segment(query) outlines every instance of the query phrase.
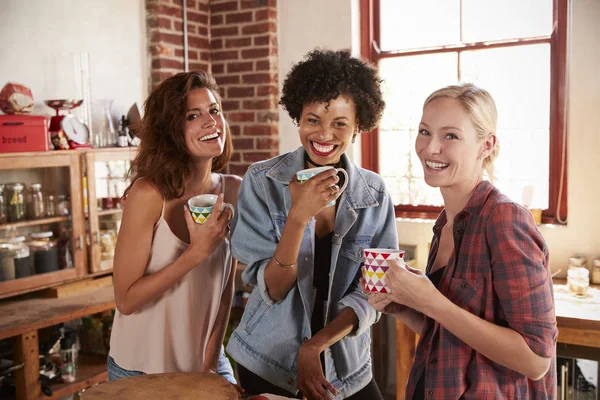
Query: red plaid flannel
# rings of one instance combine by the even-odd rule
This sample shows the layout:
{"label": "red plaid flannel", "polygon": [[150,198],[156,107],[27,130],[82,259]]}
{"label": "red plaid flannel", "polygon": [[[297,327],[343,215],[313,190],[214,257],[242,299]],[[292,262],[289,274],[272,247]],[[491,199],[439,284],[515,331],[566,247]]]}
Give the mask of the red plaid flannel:
{"label": "red plaid flannel", "polygon": [[[553,358],[548,372],[540,381],[533,381],[484,357],[433,320],[427,317],[417,348],[415,359],[406,388],[406,398],[412,400],[417,382],[424,370],[425,399],[551,399],[555,397],[556,385],[556,347],[557,331],[547,247],[528,210],[513,202],[497,190],[491,183],[484,181],[478,185],[464,210],[456,216],[454,224],[454,252],[443,274],[439,287],[440,292],[455,304],[477,316],[501,326],[506,326],[521,334],[531,349],[540,356]],[[430,272],[436,256],[441,229],[446,224],[446,213],[442,212],[435,224],[427,268]]]}

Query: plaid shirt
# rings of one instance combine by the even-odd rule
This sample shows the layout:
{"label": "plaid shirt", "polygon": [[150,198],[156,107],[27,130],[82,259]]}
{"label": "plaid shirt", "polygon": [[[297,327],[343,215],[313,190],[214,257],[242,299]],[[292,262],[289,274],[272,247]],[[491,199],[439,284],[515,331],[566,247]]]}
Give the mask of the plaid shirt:
{"label": "plaid shirt", "polygon": [[[465,208],[456,216],[453,229],[454,239],[454,250],[439,285],[440,292],[458,306],[492,323],[510,328],[521,334],[528,345],[539,356],[552,358],[552,362],[548,372],[541,380],[536,381],[498,364],[478,353],[435,321],[427,317],[416,351],[415,359],[406,388],[406,398],[412,400],[417,382],[424,371],[425,399],[553,399],[556,392],[556,345],[557,333],[552,284],[549,268],[547,247],[528,210],[513,202],[497,190],[491,183],[484,181],[478,185]],[[442,227],[446,224],[446,214],[444,210],[436,220],[427,267],[428,274],[436,257]]]}

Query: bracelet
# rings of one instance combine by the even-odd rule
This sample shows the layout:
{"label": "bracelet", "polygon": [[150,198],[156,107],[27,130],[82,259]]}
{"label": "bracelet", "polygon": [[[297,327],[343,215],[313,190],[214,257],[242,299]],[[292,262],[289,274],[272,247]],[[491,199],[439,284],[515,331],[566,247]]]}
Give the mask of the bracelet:
{"label": "bracelet", "polygon": [[285,265],[279,262],[275,256],[274,254],[272,257],[272,258],[279,267],[286,268],[291,268],[295,266],[295,264]]}

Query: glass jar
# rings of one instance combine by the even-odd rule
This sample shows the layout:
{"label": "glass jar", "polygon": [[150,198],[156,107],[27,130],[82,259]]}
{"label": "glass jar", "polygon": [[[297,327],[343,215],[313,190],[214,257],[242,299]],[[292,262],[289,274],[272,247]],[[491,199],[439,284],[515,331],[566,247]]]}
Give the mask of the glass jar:
{"label": "glass jar", "polygon": [[568,287],[571,292],[576,295],[582,296],[586,294],[589,286],[589,269],[582,267],[575,267],[568,270],[568,275],[567,279]]}
{"label": "glass jar", "polygon": [[56,216],[57,215],[55,198],[54,195],[48,194],[46,198],[45,204],[46,212],[46,217],[51,218]]}
{"label": "glass jar", "polygon": [[111,260],[114,258],[114,254],[116,245],[117,233],[114,229],[108,229],[104,230],[100,230],[100,246],[101,260]]}
{"label": "glass jar", "polygon": [[0,224],[6,224],[7,220],[7,214],[6,201],[4,195],[4,190],[5,186],[4,184],[0,184]]}
{"label": "glass jar", "polygon": [[27,212],[27,217],[30,219],[38,219],[46,217],[45,210],[45,201],[44,196],[41,189],[42,189],[41,184],[37,183],[31,184],[30,192],[28,193],[26,206]]}
{"label": "glass jar", "polygon": [[595,284],[600,285],[600,256],[599,258],[595,258],[592,262],[592,283]]}
{"label": "glass jar", "polygon": [[23,236],[6,239],[0,244],[0,281],[12,280],[22,278],[31,275],[30,264],[30,252],[28,246],[24,244],[25,238]]}
{"label": "glass jar", "polygon": [[30,233],[30,240],[27,244],[32,254],[34,269],[37,274],[52,272],[59,270],[59,259],[58,242],[53,236],[53,232],[49,231],[48,232]]}
{"label": "glass jar", "polygon": [[16,183],[8,186],[6,189],[7,197],[6,195],[7,207],[7,222],[16,222],[21,221],[25,219],[25,204],[23,192],[24,187],[21,183]]}
{"label": "glass jar", "polygon": [[56,210],[58,216],[68,216],[70,213],[70,202],[66,195],[58,195],[57,199]]}
{"label": "glass jar", "polygon": [[568,261],[568,269],[583,267],[581,268],[587,268],[587,259],[583,256],[573,256],[575,257],[570,257]]}

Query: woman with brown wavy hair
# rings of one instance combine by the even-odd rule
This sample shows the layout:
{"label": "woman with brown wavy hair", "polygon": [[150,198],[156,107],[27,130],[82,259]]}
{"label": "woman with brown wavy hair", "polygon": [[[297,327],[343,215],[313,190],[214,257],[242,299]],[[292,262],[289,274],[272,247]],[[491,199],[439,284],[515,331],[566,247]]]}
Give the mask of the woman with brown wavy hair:
{"label": "woman with brown wavy hair", "polygon": [[[135,174],[132,184],[126,189],[123,216],[114,258],[114,286],[117,309],[112,330],[108,368],[110,380],[147,373],[184,372],[216,372],[226,359],[221,350],[233,296],[235,261],[231,256],[228,223],[232,216],[228,208],[221,208],[224,201],[235,205],[241,178],[217,173],[227,164],[232,152],[232,139],[221,109],[221,99],[214,79],[201,71],[176,74],[162,82],[150,95],[145,104],[145,115],[136,130],[141,140],[139,152],[132,165]],[[218,194],[218,201],[205,224],[195,224],[187,207],[187,200],[199,194]]]}

